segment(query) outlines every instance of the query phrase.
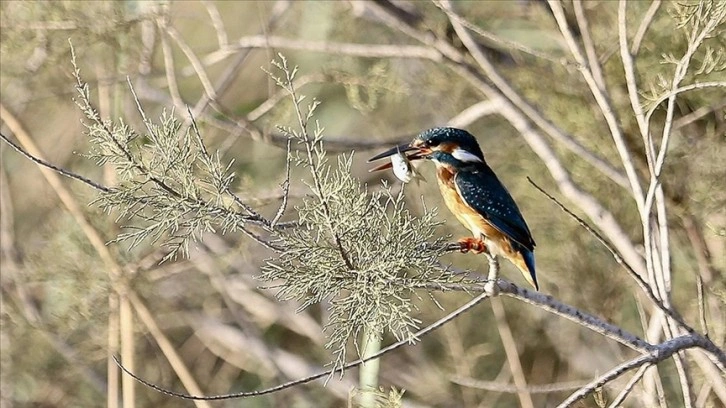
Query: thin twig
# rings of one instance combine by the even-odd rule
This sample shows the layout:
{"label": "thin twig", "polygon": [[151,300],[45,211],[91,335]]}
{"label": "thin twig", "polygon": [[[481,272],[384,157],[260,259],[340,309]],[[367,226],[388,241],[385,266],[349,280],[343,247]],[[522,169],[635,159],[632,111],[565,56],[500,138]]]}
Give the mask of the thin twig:
{"label": "thin twig", "polygon": [[469,126],[477,120],[485,116],[499,113],[499,107],[500,101],[486,100],[476,103],[461,111],[455,116],[451,118],[447,121],[448,126],[461,128],[465,128]]}
{"label": "thin twig", "polygon": [[588,21],[583,7],[582,0],[574,0],[573,3],[575,14],[575,16],[587,57],[588,66],[591,70],[595,81],[598,87],[603,90],[605,89],[605,82],[602,70],[591,34]]}
{"label": "thin twig", "polygon": [[651,364],[643,364],[628,382],[624,388],[612,402],[609,406],[609,408],[617,408],[621,406],[625,399],[631,392],[634,387],[643,377],[648,368],[651,367]]}
{"label": "thin twig", "polygon": [[702,106],[690,113],[675,120],[673,126],[673,130],[678,130],[700,119],[709,114],[718,112],[726,107],[726,98],[713,102],[709,105]]}
{"label": "thin twig", "polygon": [[[451,4],[448,0],[436,1],[445,11],[458,35],[487,77],[496,87],[499,91],[496,91],[488,84],[477,77],[477,84],[491,100],[499,101],[502,105],[502,115],[506,115],[506,110],[511,110],[514,106],[519,116],[524,115],[553,139],[597,169],[604,175],[620,186],[628,187],[628,179],[605,160],[597,156],[545,118],[538,110],[524,99],[497,70],[482,51],[464,26],[459,22],[465,20],[453,11]],[[456,48],[441,42],[435,42],[431,45],[457,65],[462,63],[465,58]],[[413,37],[420,41],[428,36],[419,33]],[[467,68],[467,73],[471,74]]]}
{"label": "thin twig", "polygon": [[517,389],[517,394],[521,407],[526,408],[533,408],[534,406],[528,387],[515,341],[508,323],[505,310],[502,304],[501,298],[492,298],[490,302],[502,343],[504,347],[505,355]]}
{"label": "thin twig", "polygon": [[661,0],[654,0],[651,4],[648,10],[647,10],[635,35],[629,52],[633,55],[637,55],[639,53],[640,47],[647,31],[651,24],[661,4]]}
{"label": "thin twig", "polygon": [[[636,351],[643,353],[653,350],[654,346],[641,338],[599,318],[570,305],[560,302],[549,295],[519,287],[510,282],[500,278],[497,283],[499,293],[532,305],[540,309],[557,315],[574,322],[581,326],[600,334]],[[443,283],[421,284],[413,283],[406,280],[397,281],[397,284],[432,290],[474,292],[486,292],[485,286],[489,280],[483,277],[475,283]],[[460,272],[452,268],[452,273]]]}
{"label": "thin twig", "polygon": [[705,308],[705,298],[704,294],[703,281],[700,274],[696,274],[697,291],[698,303],[699,315],[699,319],[704,336],[708,338],[709,336],[708,324],[707,324]]}
{"label": "thin twig", "polygon": [[216,33],[218,42],[219,48],[224,48],[228,46],[228,38],[227,33],[224,26],[224,23],[219,12],[219,11],[214,3],[207,0],[202,0],[202,3],[205,7],[209,16]]}
{"label": "thin twig", "polygon": [[207,96],[210,100],[217,100],[217,93],[208,76],[202,63],[191,48],[182,37],[180,33],[171,25],[167,25],[163,27],[166,29],[166,33],[174,40],[185,55],[193,67],[197,76],[199,79],[204,89]]}
{"label": "thin twig", "polygon": [[236,44],[220,49],[209,54],[202,59],[204,65],[210,65],[226,58],[230,55],[243,50],[259,48],[268,49],[283,49],[312,52],[328,53],[369,58],[411,58],[418,59],[439,60],[442,55],[428,47],[399,44],[371,44],[349,43],[295,39],[276,36],[260,35],[239,38]]}
{"label": "thin twig", "polygon": [[628,50],[627,38],[626,9],[627,4],[625,0],[620,0],[618,10],[618,32],[620,53],[626,80],[626,85],[631,106],[643,139],[645,154],[648,165],[651,175],[654,175],[654,165],[655,155],[650,146],[647,135],[648,127],[638,94],[639,89],[635,75],[635,65],[633,59],[632,52]]}
{"label": "thin twig", "polygon": [[[160,35],[166,80],[167,85],[172,102],[177,109],[181,110],[185,105],[181,96],[175,70],[174,57],[168,38],[164,34]],[[158,17],[157,26],[160,31],[164,30],[166,24],[168,24],[166,16]]]}
{"label": "thin twig", "polygon": [[687,349],[701,346],[699,337],[692,335],[685,335],[667,341],[657,346],[655,350],[642,355],[618,365],[606,373],[598,377],[568,397],[568,398],[558,405],[558,408],[565,408],[570,407],[582,399],[591,394],[597,389],[609,383],[629,371],[646,364],[655,364],[668,358],[675,353]]}
{"label": "thin twig", "polygon": [[287,147],[286,152],[286,162],[285,179],[282,184],[282,202],[278,210],[275,215],[270,224],[270,228],[274,229],[277,223],[283,215],[287,207],[289,197],[290,183],[290,170],[292,157],[291,156],[291,139],[288,139]]}
{"label": "thin twig", "polygon": [[[26,152],[23,148],[16,144],[6,136],[0,132],[0,137],[4,141],[19,153],[34,163],[52,170],[64,176],[81,182],[98,191],[108,193],[112,192],[112,189],[87,178],[54,165],[42,159],[36,157]],[[2,109],[2,115],[4,121],[7,114],[3,105],[0,103],[0,109]]]}
{"label": "thin twig", "polygon": [[580,70],[606,122],[626,173],[630,186],[631,191],[640,212],[642,215],[644,206],[643,197],[643,189],[630,152],[627,145],[623,132],[607,91],[599,87],[592,70],[577,43],[569,27],[562,4],[553,0],[547,1],[557,22],[561,33],[571,53],[580,65]]}
{"label": "thin twig", "polygon": [[470,22],[459,15],[451,12],[439,2],[434,0],[433,3],[440,9],[449,15],[449,17],[455,19],[463,26],[485,39],[504,48],[516,50],[550,62],[564,66],[573,66],[577,64],[569,60],[565,57],[555,57],[522,44],[493,34]]}
{"label": "thin twig", "polygon": [[307,127],[309,118],[313,108],[309,108],[309,111],[304,115],[301,107],[302,99],[298,97],[296,89],[294,85],[294,78],[298,67],[289,70],[287,64],[287,60],[280,55],[281,59],[280,68],[286,77],[281,84],[288,92],[292,99],[300,130],[300,138],[304,145],[306,154],[307,161],[313,181],[314,191],[319,197],[331,235],[343,261],[348,269],[352,271],[356,269],[344,247],[340,233],[334,227],[331,220],[332,212],[328,198],[325,193],[322,184],[321,176],[316,169],[316,163],[320,156],[316,159],[317,149],[322,147],[316,145],[319,141],[311,139]]}
{"label": "thin twig", "polygon": [[[288,93],[283,89],[279,89],[247,114],[246,118],[248,122],[253,122],[259,119],[263,116],[268,113],[283,100],[288,97]],[[328,79],[326,75],[322,74],[313,74],[307,75],[295,79],[295,84],[297,90],[309,84],[316,83],[322,83]]]}
{"label": "thin twig", "polygon": [[[678,94],[689,90],[710,87],[726,87],[726,81],[716,81],[692,84],[683,87],[679,86],[687,74],[691,59],[703,42],[717,26],[726,13],[726,8],[721,8],[722,15],[718,17],[712,17],[702,28],[700,32],[696,33],[689,40],[688,48],[682,57],[676,65],[671,84],[671,89],[655,101],[652,108],[646,116],[646,123],[649,127],[651,117],[657,106],[667,99],[666,115],[664,123],[658,155],[655,161],[654,170],[655,177],[651,177],[651,182],[645,197],[645,214],[649,214],[656,188],[660,182],[658,179],[664,163],[668,146],[671,138],[676,98]],[[650,134],[647,129],[648,142],[655,151],[654,143]]]}
{"label": "thin twig", "polygon": [[[194,116],[188,104],[186,107],[189,117],[188,119],[191,124],[193,132],[197,140],[197,143],[201,151],[205,158],[210,159],[211,158],[205,145],[202,138]],[[248,205],[245,203],[226,186],[224,192],[231,196],[235,202],[237,204],[242,208],[251,216],[257,219],[264,220],[265,226],[268,226],[267,222],[261,215]]]}
{"label": "thin twig", "polygon": [[685,329],[690,333],[695,331],[678,315],[676,311],[666,306],[654,293],[651,287],[628,263],[624,262],[622,256],[595,230],[586,222],[571,211],[558,200],[535,183],[532,179],[528,177],[528,181],[538,190],[557,205],[558,207],[573,218],[584,228],[598,240],[612,255],[618,264],[624,267],[631,277],[635,280],[651,301],[667,315],[675,320]]}
{"label": "thin twig", "polygon": [[241,398],[264,395],[272,393],[331,376],[337,372],[341,373],[345,370],[356,367],[368,361],[376,359],[386,354],[403,346],[412,344],[413,341],[418,340],[464,313],[475,306],[480,302],[488,297],[487,293],[482,293],[467,303],[428,326],[416,332],[409,338],[404,339],[383,348],[378,352],[364,359],[360,359],[353,361],[333,370],[329,370],[303,378],[297,380],[284,383],[277,386],[255,391],[206,396],[186,394],[173,391],[163,388],[140,377],[134,373],[126,369],[115,356],[114,359],[120,368],[127,374],[146,386],[164,394],[183,399],[200,400],[221,400]]}
{"label": "thin twig", "polygon": [[[450,379],[452,382],[466,387],[475,388],[497,393],[518,393],[522,388],[516,385],[493,381],[487,381],[470,378],[462,378],[459,377]],[[587,384],[583,381],[573,381],[571,382],[565,382],[548,384],[534,385],[529,385],[524,389],[527,393],[534,394],[543,394],[567,391],[578,389]]]}

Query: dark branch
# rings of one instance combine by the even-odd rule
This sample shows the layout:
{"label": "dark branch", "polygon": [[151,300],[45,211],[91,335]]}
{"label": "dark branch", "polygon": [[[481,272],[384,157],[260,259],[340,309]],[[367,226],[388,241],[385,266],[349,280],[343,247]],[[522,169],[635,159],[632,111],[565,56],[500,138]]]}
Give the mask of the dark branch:
{"label": "dark branch", "polygon": [[4,141],[19,153],[34,163],[52,170],[64,176],[81,182],[93,188],[98,191],[108,193],[112,192],[112,189],[82,176],[64,169],[32,155],[26,151],[3,134],[0,132],[0,137]]}
{"label": "dark branch", "polygon": [[336,372],[342,374],[344,370],[356,367],[364,363],[378,358],[403,346],[413,344],[418,340],[464,313],[489,296],[487,293],[482,293],[454,311],[430,325],[416,332],[409,338],[403,339],[384,348],[371,356],[348,363],[338,368],[322,372],[296,380],[284,383],[273,387],[255,391],[206,396],[197,396],[173,391],[163,388],[140,377],[123,366],[116,356],[113,356],[115,362],[124,372],[142,384],[157,391],[167,395],[179,398],[193,400],[206,400],[204,401],[235,399],[265,395],[291,388],[299,385],[304,384],[326,377],[332,377]]}

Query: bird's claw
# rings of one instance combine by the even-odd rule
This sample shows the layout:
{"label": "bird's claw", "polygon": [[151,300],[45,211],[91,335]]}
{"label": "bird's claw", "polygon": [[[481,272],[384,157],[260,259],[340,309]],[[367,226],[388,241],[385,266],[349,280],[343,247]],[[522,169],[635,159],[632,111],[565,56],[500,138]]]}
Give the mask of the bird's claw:
{"label": "bird's claw", "polygon": [[487,248],[483,241],[479,239],[471,237],[465,237],[467,238],[462,238],[457,241],[461,246],[461,252],[464,253],[471,252],[475,254],[479,254],[487,252]]}

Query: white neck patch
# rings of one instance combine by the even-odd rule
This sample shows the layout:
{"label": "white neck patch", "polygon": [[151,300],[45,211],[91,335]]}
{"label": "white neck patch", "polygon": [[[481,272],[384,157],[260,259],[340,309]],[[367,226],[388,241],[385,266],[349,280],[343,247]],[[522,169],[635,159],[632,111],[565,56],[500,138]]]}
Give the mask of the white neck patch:
{"label": "white neck patch", "polygon": [[483,162],[480,158],[473,154],[461,148],[457,147],[451,152],[452,156],[458,160],[466,163],[470,163],[477,162],[481,163]]}

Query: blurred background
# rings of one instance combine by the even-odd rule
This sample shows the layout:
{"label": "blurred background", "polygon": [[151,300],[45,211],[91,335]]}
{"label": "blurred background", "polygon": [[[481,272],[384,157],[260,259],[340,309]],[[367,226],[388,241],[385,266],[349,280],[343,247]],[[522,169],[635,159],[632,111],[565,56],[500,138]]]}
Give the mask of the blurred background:
{"label": "blurred background", "polygon": [[[0,5],[0,81],[3,133],[37,156],[106,185],[114,185],[116,175],[83,156],[90,149],[76,98],[69,39],[73,46],[81,73],[102,116],[144,129],[126,80],[131,81],[148,116],[154,120],[166,109],[186,121],[186,105],[193,111],[207,146],[234,163],[235,191],[262,214],[272,217],[279,205],[285,168],[285,143],[276,128],[296,123],[289,101],[265,72],[280,51],[298,69],[298,93],[322,102],[315,115],[325,130],[325,146],[331,156],[354,151],[353,173],[371,189],[379,189],[382,177],[400,188],[392,174],[368,173],[367,158],[430,127],[454,123],[476,135],[487,160],[518,202],[538,244],[536,253],[541,291],[645,337],[654,309],[604,247],[526,181],[528,176],[559,198],[558,186],[536,149],[500,113],[496,100],[487,97],[432,45],[439,41],[462,53],[466,50],[440,6],[424,1],[210,1],[146,2],[3,1]],[[141,376],[164,387],[194,393],[215,394],[259,389],[317,372],[330,361],[322,329],[326,316],[325,304],[298,311],[295,302],[281,302],[255,278],[265,260],[274,255],[241,234],[209,234],[190,249],[190,257],[157,264],[164,251],[150,243],[131,248],[126,243],[108,244],[104,254],[96,244],[114,239],[124,222],[90,204],[96,193],[81,183],[64,179],[54,184],[31,162],[3,143],[0,147],[2,332],[0,403],[3,407],[106,406],[192,406],[196,403],[172,398],[121,378],[108,353],[135,357],[124,361]],[[405,407],[552,407],[578,387],[634,353],[578,325],[518,301],[506,298],[484,303],[413,345],[387,355],[381,362],[380,385],[404,390]],[[713,341],[723,346],[726,254],[724,95],[722,87],[684,94],[678,102],[664,176],[671,241],[673,304],[695,326],[699,315],[696,275],[704,281],[706,316]],[[619,156],[598,107],[569,55],[547,3],[524,1],[455,1],[453,8],[486,35],[475,36],[487,58],[505,81],[577,144],[622,173]],[[647,165],[628,99],[618,48],[616,2],[577,3],[588,18],[590,33],[637,169],[646,176]],[[607,209],[633,242],[642,242],[642,227],[631,193],[560,141],[547,138],[547,142],[576,185]],[[673,69],[660,61],[667,54],[682,55],[688,42],[675,31],[669,3],[659,4],[641,41],[637,64],[644,100]],[[205,405],[259,407],[345,407],[358,377],[352,372],[323,386],[319,381],[267,396]],[[443,205],[431,166],[420,167],[428,183],[406,185],[409,208],[438,207],[444,224],[439,233],[457,238],[468,235]],[[682,390],[670,359],[626,401],[626,406],[649,406],[651,391],[677,407]],[[467,293],[435,293],[437,304],[423,292],[415,316],[427,325],[472,298]],[[692,371],[698,406],[716,407],[724,402],[703,369]],[[443,260],[458,268],[486,273],[486,258],[452,253]],[[627,4],[631,34],[652,6],[648,1]],[[291,204],[307,194],[303,170],[292,168]],[[613,398],[627,381],[627,376],[580,406],[596,406]],[[526,286],[515,267],[503,262],[503,277]],[[573,4],[565,2],[576,38],[580,37]],[[121,284],[129,294],[118,297],[112,286]],[[662,123],[663,112],[655,113],[653,122]]]}

